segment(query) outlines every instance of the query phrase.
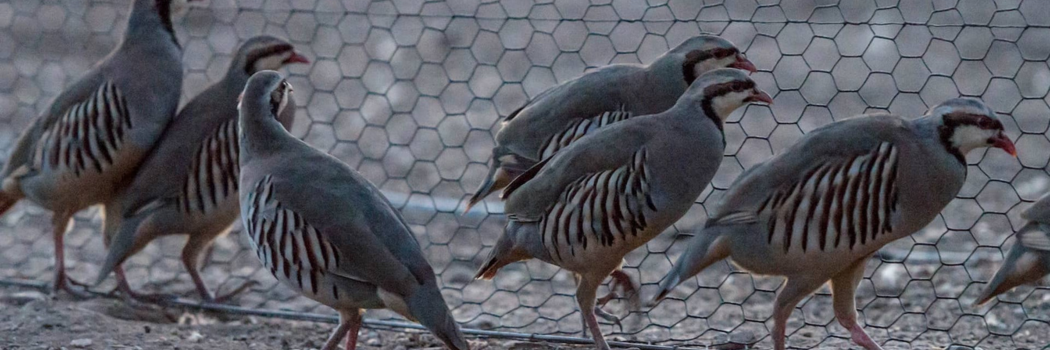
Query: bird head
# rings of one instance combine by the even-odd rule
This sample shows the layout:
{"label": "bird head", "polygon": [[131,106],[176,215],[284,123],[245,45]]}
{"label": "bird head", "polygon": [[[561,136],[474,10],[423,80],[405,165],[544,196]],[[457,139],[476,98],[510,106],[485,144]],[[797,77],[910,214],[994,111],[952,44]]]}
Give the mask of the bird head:
{"label": "bird head", "polygon": [[265,70],[277,70],[285,65],[297,63],[301,63],[305,64],[310,62],[305,56],[295,51],[294,47],[287,41],[275,37],[263,35],[254,37],[245,42],[238,50],[234,65],[230,69],[243,69],[249,76],[257,72]]}
{"label": "bird head", "polygon": [[274,71],[266,70],[254,74],[249,79],[243,91],[238,99],[238,109],[242,115],[259,116],[263,115],[280,120],[281,116],[286,116],[290,107],[294,109],[294,103],[292,99],[293,88],[280,74]]}
{"label": "bird head", "polygon": [[1017,156],[1015,145],[1004,132],[1004,127],[994,111],[982,102],[976,99],[966,98],[955,98],[944,102],[931,108],[927,115],[941,118],[939,128],[941,140],[950,150],[957,150],[962,156],[974,149],[982,147],[992,147],[999,148],[1012,155]]}
{"label": "bird head", "polygon": [[191,6],[199,6],[196,4],[204,2],[201,0],[139,0],[142,1],[149,1],[153,3],[157,11],[163,16],[172,17],[170,16],[181,15],[188,11]]}
{"label": "bird head", "polygon": [[749,77],[746,71],[728,68],[723,68],[710,71],[697,78],[687,92],[683,95],[683,99],[688,99],[699,103],[703,111],[711,117],[715,117],[724,122],[736,109],[750,103],[759,103],[772,104],[773,100],[770,95],[758,88],[756,83]]}
{"label": "bird head", "polygon": [[679,59],[682,63],[681,67],[686,84],[690,85],[701,75],[714,69],[725,68],[735,68],[753,72],[757,70],[754,64],[747,59],[733,43],[720,37],[711,35],[702,35],[688,39],[670,51],[669,54]]}

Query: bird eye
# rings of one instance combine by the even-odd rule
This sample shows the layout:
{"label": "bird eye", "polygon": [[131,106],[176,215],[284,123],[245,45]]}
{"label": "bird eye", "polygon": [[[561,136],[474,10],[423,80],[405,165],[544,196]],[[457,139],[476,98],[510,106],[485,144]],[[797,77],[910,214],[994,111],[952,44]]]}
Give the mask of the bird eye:
{"label": "bird eye", "polygon": [[981,117],[983,118],[978,119],[978,126],[982,129],[995,129],[996,125],[995,121],[990,118],[986,117]]}

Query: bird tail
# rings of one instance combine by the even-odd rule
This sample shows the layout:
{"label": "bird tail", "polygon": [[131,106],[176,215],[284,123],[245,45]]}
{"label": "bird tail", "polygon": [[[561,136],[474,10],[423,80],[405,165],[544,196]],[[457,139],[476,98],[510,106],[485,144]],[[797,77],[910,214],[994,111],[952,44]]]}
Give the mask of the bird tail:
{"label": "bird tail", "polygon": [[505,148],[498,146],[493,149],[493,154],[490,163],[489,170],[483,182],[469,199],[466,207],[464,213],[469,212],[472,207],[479,203],[490,194],[506,187],[520,172],[516,170],[518,167],[508,168],[503,166],[512,164],[504,164],[502,159],[508,155],[519,158]]}
{"label": "bird tail", "polygon": [[518,235],[518,230],[523,229],[525,225],[514,220],[510,220],[504,233],[495,244],[485,262],[475,275],[474,279],[492,279],[499,270],[502,267],[515,262],[527,259],[529,257],[526,251],[522,247],[517,247],[515,243]]}
{"label": "bird tail", "polygon": [[413,318],[429,330],[438,338],[442,340],[447,347],[453,350],[469,350],[469,345],[461,331],[458,324],[452,316],[434,279],[425,283],[407,298],[406,302]]}
{"label": "bird tail", "polygon": [[94,285],[100,285],[108,276],[112,272],[129,257],[137,252],[140,228],[145,220],[150,215],[140,215],[122,219],[121,211],[107,204],[104,208],[104,217],[103,233],[104,239],[108,241],[107,254]]}
{"label": "bird tail", "polygon": [[678,285],[684,280],[697,274],[710,265],[729,256],[730,252],[729,245],[722,233],[726,226],[714,226],[706,228],[690,241],[686,250],[678,259],[671,271],[662,279],[659,290],[654,302],[658,302],[664,298]]}
{"label": "bird tail", "polygon": [[1043,234],[1036,223],[1028,223],[1017,232],[1018,240],[1010,250],[1000,268],[993,277],[982,293],[975,301],[973,305],[978,306],[985,304],[993,298],[1017,286],[1028,283],[1035,282],[1049,272],[1046,267],[1048,262],[1042,261],[1044,254],[1037,254],[1023,244],[1020,237],[1026,234]]}

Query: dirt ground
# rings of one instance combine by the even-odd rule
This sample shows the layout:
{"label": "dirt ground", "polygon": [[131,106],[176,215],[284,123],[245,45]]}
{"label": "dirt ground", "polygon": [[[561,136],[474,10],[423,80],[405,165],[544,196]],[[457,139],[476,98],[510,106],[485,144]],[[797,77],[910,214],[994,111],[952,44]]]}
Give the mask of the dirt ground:
{"label": "dirt ground", "polygon": [[[147,349],[245,349],[260,350],[279,349],[286,350],[319,348],[327,338],[334,325],[320,323],[263,318],[251,316],[230,316],[140,305],[132,307],[119,300],[102,298],[76,302],[64,296],[53,298],[37,291],[14,288],[0,288],[0,350]],[[427,333],[366,329],[362,329],[357,349],[442,349],[441,343]],[[482,350],[566,349],[571,348],[554,344],[490,340],[471,338],[470,342],[473,349]]]}

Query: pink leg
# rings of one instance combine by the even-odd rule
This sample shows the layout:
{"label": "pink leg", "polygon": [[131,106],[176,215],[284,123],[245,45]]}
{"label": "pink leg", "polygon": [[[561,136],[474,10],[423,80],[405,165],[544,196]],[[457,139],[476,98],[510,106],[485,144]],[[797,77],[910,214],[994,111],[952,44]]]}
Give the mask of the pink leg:
{"label": "pink leg", "polygon": [[167,294],[156,294],[140,293],[133,290],[128,283],[126,277],[123,267],[118,265],[114,270],[118,284],[117,289],[129,298],[138,301],[148,303],[161,303],[177,299],[177,295]]}
{"label": "pink leg", "polygon": [[861,326],[856,322],[857,316],[855,304],[855,291],[857,286],[862,279],[865,265],[867,258],[864,258],[857,261],[847,270],[832,279],[832,285],[833,307],[835,312],[836,318],[843,327],[850,331],[852,340],[858,345],[862,346],[867,350],[881,350],[882,348],[873,340],[868,336]]}
{"label": "pink leg", "polygon": [[78,298],[90,298],[91,296],[87,289],[85,284],[72,280],[66,275],[64,263],[64,236],[69,223],[72,218],[72,213],[55,212],[53,215],[53,238],[55,253],[55,274],[53,287],[55,291],[65,291]]}
{"label": "pink leg", "polygon": [[197,234],[191,236],[182,252],[182,261],[185,268],[190,275],[194,283],[196,289],[203,301],[221,303],[225,302],[253,286],[258,283],[253,280],[246,281],[233,291],[224,295],[214,296],[209,290],[205,284],[200,274],[198,267],[200,260],[200,253],[210,248],[212,240],[216,235]]}
{"label": "pink leg", "polygon": [[605,277],[593,278],[586,276],[582,276],[578,287],[576,296],[584,323],[586,329],[590,331],[594,340],[597,350],[610,350],[609,346],[606,342],[596,319],[595,311],[595,300],[597,288]]}
{"label": "pink leg", "polygon": [[784,350],[786,346],[786,324],[792,312],[797,304],[804,298],[823,285],[824,281],[814,281],[803,278],[789,278],[777,296],[773,313],[774,325],[772,336],[775,350]]}
{"label": "pink leg", "polygon": [[356,311],[351,314],[346,316],[347,320],[350,324],[349,330],[347,332],[347,336],[345,348],[347,350],[355,350],[356,348],[359,331],[361,324],[361,316],[359,311]]}

